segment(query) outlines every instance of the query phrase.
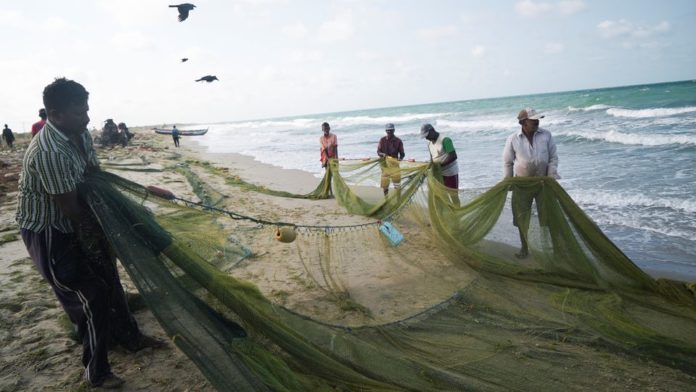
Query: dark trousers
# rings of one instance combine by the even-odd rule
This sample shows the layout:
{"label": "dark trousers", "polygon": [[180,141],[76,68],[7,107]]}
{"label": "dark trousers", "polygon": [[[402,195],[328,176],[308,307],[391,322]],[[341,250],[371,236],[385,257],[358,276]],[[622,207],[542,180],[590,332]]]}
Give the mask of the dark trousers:
{"label": "dark trousers", "polygon": [[109,341],[113,335],[119,344],[140,338],[137,324],[130,313],[114,260],[101,260],[101,266],[85,254],[75,233],[63,233],[56,229],[50,227],[38,233],[22,228],[21,235],[32,259],[38,270],[51,286],[56,296],[73,323],[83,344],[82,362],[85,367],[86,378],[94,385],[111,372],[107,354]]}
{"label": "dark trousers", "polygon": [[458,174],[451,176],[443,176],[443,184],[448,188],[452,190],[449,195],[451,203],[456,207],[460,207],[460,201],[458,193],[458,188],[459,178]]}
{"label": "dark trousers", "polygon": [[173,136],[173,139],[175,147],[179,147],[179,137],[177,136]]}

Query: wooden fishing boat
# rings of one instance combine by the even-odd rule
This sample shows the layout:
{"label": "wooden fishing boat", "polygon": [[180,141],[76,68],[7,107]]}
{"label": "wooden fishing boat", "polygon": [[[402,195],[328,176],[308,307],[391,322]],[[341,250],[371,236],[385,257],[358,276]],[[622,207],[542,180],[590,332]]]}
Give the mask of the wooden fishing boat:
{"label": "wooden fishing boat", "polygon": [[[179,129],[179,136],[196,136],[205,135],[209,129],[207,128],[203,129],[185,129],[187,130]],[[152,128],[158,134],[171,135],[173,129],[165,128]]]}

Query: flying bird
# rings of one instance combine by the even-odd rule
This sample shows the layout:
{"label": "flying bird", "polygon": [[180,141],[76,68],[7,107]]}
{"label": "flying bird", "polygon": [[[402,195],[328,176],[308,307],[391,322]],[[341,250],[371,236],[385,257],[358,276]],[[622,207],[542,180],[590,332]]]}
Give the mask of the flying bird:
{"label": "flying bird", "polygon": [[197,80],[195,80],[196,82],[205,81],[209,83],[214,81],[215,80],[219,80],[216,76],[210,75],[206,75]]}
{"label": "flying bird", "polygon": [[181,61],[182,63],[187,61],[190,59],[186,58],[182,58]]}
{"label": "flying bird", "polygon": [[180,22],[182,22],[187,19],[189,15],[189,11],[193,10],[196,6],[194,4],[188,3],[181,3],[183,4],[173,5],[169,5],[170,8],[177,8],[179,13],[178,18]]}

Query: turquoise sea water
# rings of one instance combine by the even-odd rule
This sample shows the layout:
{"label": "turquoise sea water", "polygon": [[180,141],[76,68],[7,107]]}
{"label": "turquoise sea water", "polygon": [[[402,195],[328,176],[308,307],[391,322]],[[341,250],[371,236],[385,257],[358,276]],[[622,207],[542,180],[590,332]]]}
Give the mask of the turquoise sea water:
{"label": "turquoise sea water", "polygon": [[696,278],[696,81],[679,82],[431,104],[228,123],[206,124],[211,130],[198,141],[214,152],[234,152],[253,156],[259,161],[320,174],[318,143],[322,121],[328,121],[339,138],[339,156],[356,158],[376,156],[377,141],[384,133],[384,123],[391,122],[396,125],[396,133],[404,142],[407,157],[425,161],[429,156],[424,141],[417,136],[420,125],[428,121],[453,140],[459,157],[461,187],[489,188],[502,178],[502,150],[507,136],[517,130],[516,113],[524,107],[532,107],[546,114],[540,125],[552,133],[558,146],[560,182],[574,199],[623,251],[643,267],[686,274]]}

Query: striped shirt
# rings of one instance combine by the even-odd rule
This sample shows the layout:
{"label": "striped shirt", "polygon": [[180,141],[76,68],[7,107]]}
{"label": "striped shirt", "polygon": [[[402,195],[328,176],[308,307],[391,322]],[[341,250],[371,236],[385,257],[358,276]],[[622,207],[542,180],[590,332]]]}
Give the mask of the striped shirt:
{"label": "striped shirt", "polygon": [[87,157],[60,131],[48,120],[42,130],[31,141],[23,159],[23,165],[19,185],[18,207],[16,214],[16,221],[20,227],[36,232],[41,232],[48,226],[53,227],[64,233],[70,233],[74,231],[73,226],[70,221],[62,212],[52,196],[77,190],[77,185],[84,181],[84,173],[88,163],[92,166],[98,166],[98,162],[89,132],[85,131],[80,137]]}

